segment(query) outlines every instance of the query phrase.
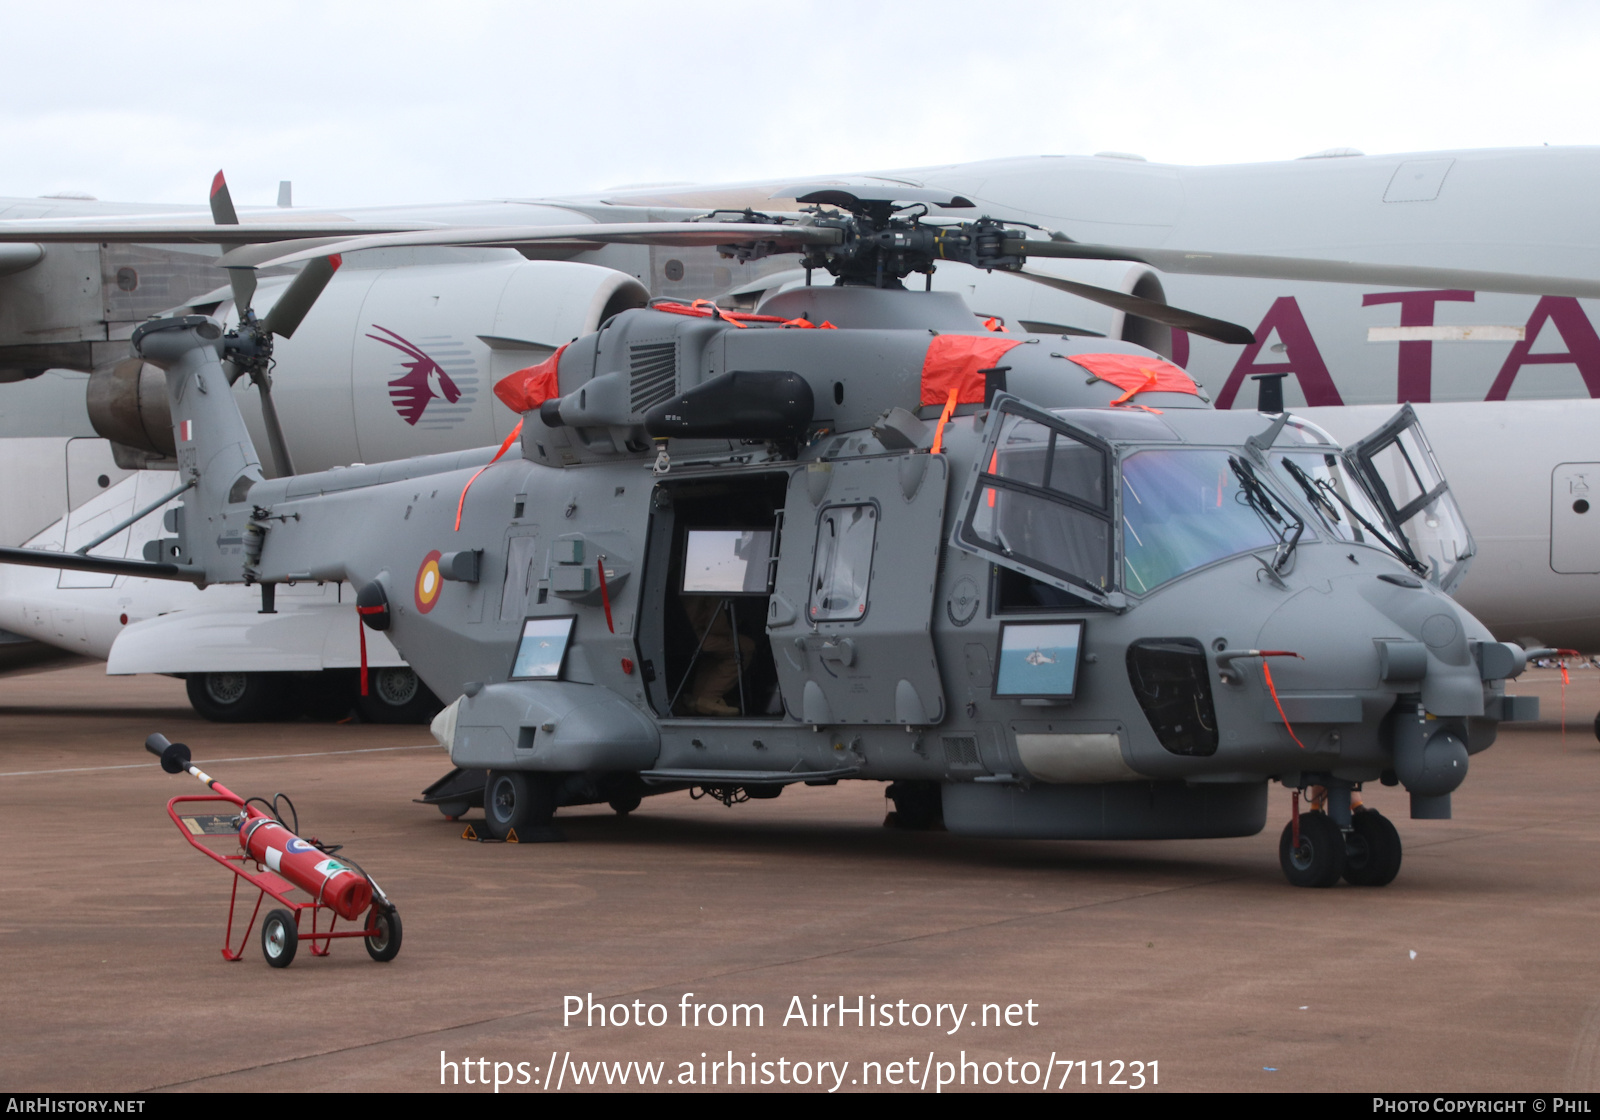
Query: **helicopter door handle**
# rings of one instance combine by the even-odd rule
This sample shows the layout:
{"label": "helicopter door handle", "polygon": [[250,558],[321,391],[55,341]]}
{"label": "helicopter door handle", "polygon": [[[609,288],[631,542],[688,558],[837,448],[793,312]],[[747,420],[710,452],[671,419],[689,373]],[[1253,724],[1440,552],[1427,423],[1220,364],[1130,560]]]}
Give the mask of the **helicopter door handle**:
{"label": "helicopter door handle", "polygon": [[818,649],[818,653],[821,660],[835,662],[844,667],[852,667],[855,659],[855,645],[852,639],[843,639],[826,641]]}
{"label": "helicopter door handle", "polygon": [[770,600],[767,625],[769,629],[783,628],[794,624],[798,618],[798,613],[793,605],[781,594],[774,594]]}

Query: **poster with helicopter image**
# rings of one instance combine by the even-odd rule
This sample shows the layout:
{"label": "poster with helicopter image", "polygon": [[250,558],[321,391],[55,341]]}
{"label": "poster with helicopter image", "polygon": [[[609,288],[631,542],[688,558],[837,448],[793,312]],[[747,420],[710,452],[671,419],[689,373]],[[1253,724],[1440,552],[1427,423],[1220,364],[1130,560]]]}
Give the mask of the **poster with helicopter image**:
{"label": "poster with helicopter image", "polygon": [[1006,623],[1002,625],[994,692],[996,696],[1031,698],[1072,699],[1074,695],[1084,624],[1080,621],[1033,623]]}

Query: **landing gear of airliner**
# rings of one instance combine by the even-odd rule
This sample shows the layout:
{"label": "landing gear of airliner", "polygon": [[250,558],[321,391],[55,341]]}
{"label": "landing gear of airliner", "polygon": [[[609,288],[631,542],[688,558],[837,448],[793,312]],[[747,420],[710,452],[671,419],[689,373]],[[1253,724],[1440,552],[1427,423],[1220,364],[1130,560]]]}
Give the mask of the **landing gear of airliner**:
{"label": "landing gear of airliner", "polygon": [[385,724],[427,723],[443,705],[410,667],[399,666],[369,670],[368,695],[360,696],[358,687],[354,705],[365,722]]}
{"label": "landing gear of airliner", "polygon": [[187,697],[196,712],[210,721],[228,723],[263,722],[303,717],[320,722],[337,721],[357,711],[364,722],[384,724],[425,724],[442,708],[440,701],[408,666],[370,669],[368,695],[360,696],[358,673],[350,668],[298,673],[242,672],[191,673],[186,676]]}
{"label": "landing gear of airliner", "polygon": [[226,723],[259,722],[278,717],[286,700],[283,674],[244,672],[190,673],[186,679],[186,689],[189,701],[196,712],[207,720]]}

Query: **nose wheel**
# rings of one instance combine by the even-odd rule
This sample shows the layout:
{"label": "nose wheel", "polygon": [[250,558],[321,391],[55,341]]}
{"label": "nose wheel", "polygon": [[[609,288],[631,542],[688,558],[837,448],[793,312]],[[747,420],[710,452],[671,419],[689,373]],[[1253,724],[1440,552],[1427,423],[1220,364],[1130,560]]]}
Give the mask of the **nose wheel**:
{"label": "nose wheel", "polygon": [[1345,835],[1346,855],[1344,877],[1350,884],[1358,886],[1383,886],[1393,881],[1399,871],[1402,859],[1402,848],[1399,834],[1393,823],[1374,810],[1360,809],[1352,813],[1352,829]]}
{"label": "nose wheel", "polygon": [[1342,830],[1324,811],[1316,810],[1298,814],[1298,826],[1292,819],[1284,828],[1279,844],[1280,864],[1289,884],[1300,887],[1325,888],[1335,885],[1342,878],[1353,886],[1382,886],[1392,882],[1397,875],[1402,861],[1402,844],[1396,827],[1377,811],[1363,808],[1352,812],[1350,830]]}

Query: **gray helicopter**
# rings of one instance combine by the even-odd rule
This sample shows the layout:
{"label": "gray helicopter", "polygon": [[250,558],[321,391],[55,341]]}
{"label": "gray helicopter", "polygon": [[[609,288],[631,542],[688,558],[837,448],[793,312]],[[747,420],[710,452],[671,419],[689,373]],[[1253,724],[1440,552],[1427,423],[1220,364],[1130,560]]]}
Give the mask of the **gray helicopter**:
{"label": "gray helicopter", "polygon": [[[1216,412],[1184,372],[1145,348],[1099,338],[1020,336],[989,330],[954,293],[907,290],[904,280],[943,261],[1018,271],[1029,255],[1088,256],[1098,250],[991,220],[930,218],[966,200],[901,188],[891,199],[831,188],[799,198],[818,209],[795,223],[752,214],[649,226],[584,227],[583,240],[718,245],[735,257],[793,250],[835,282],[781,292],[749,314],[669,303],[625,310],[496,390],[522,417],[520,444],[265,480],[229,385],[266,372],[273,334],[290,333],[338,264],[339,243],[256,251],[254,263],[313,259],[263,323],[247,311],[235,332],[200,314],[150,320],[133,334],[133,353],[165,371],[185,501],[143,562],[4,549],[2,561],[260,585],[265,612],[280,582],[351,580],[363,625],[386,633],[447,707],[433,727],[457,768],[424,794],[450,817],[481,803],[494,837],[549,838],[559,806],[605,802],[626,813],[648,795],[686,789],[734,802],[847,779],[886,781],[899,827],[1048,840],[1252,836],[1265,826],[1270,781],[1294,791],[1279,858],[1294,885],[1386,884],[1398,873],[1402,846],[1392,822],[1351,802],[1364,782],[1405,785],[1414,818],[1445,819],[1473,754],[1493,744],[1499,719],[1532,717],[1528,699],[1504,694],[1526,660],[1447,596],[1473,554],[1471,538],[1410,410],[1349,449],[1285,411],[1268,378],[1259,413]],[[1135,312],[1225,341],[1249,341],[1245,328],[1152,303]]]}

